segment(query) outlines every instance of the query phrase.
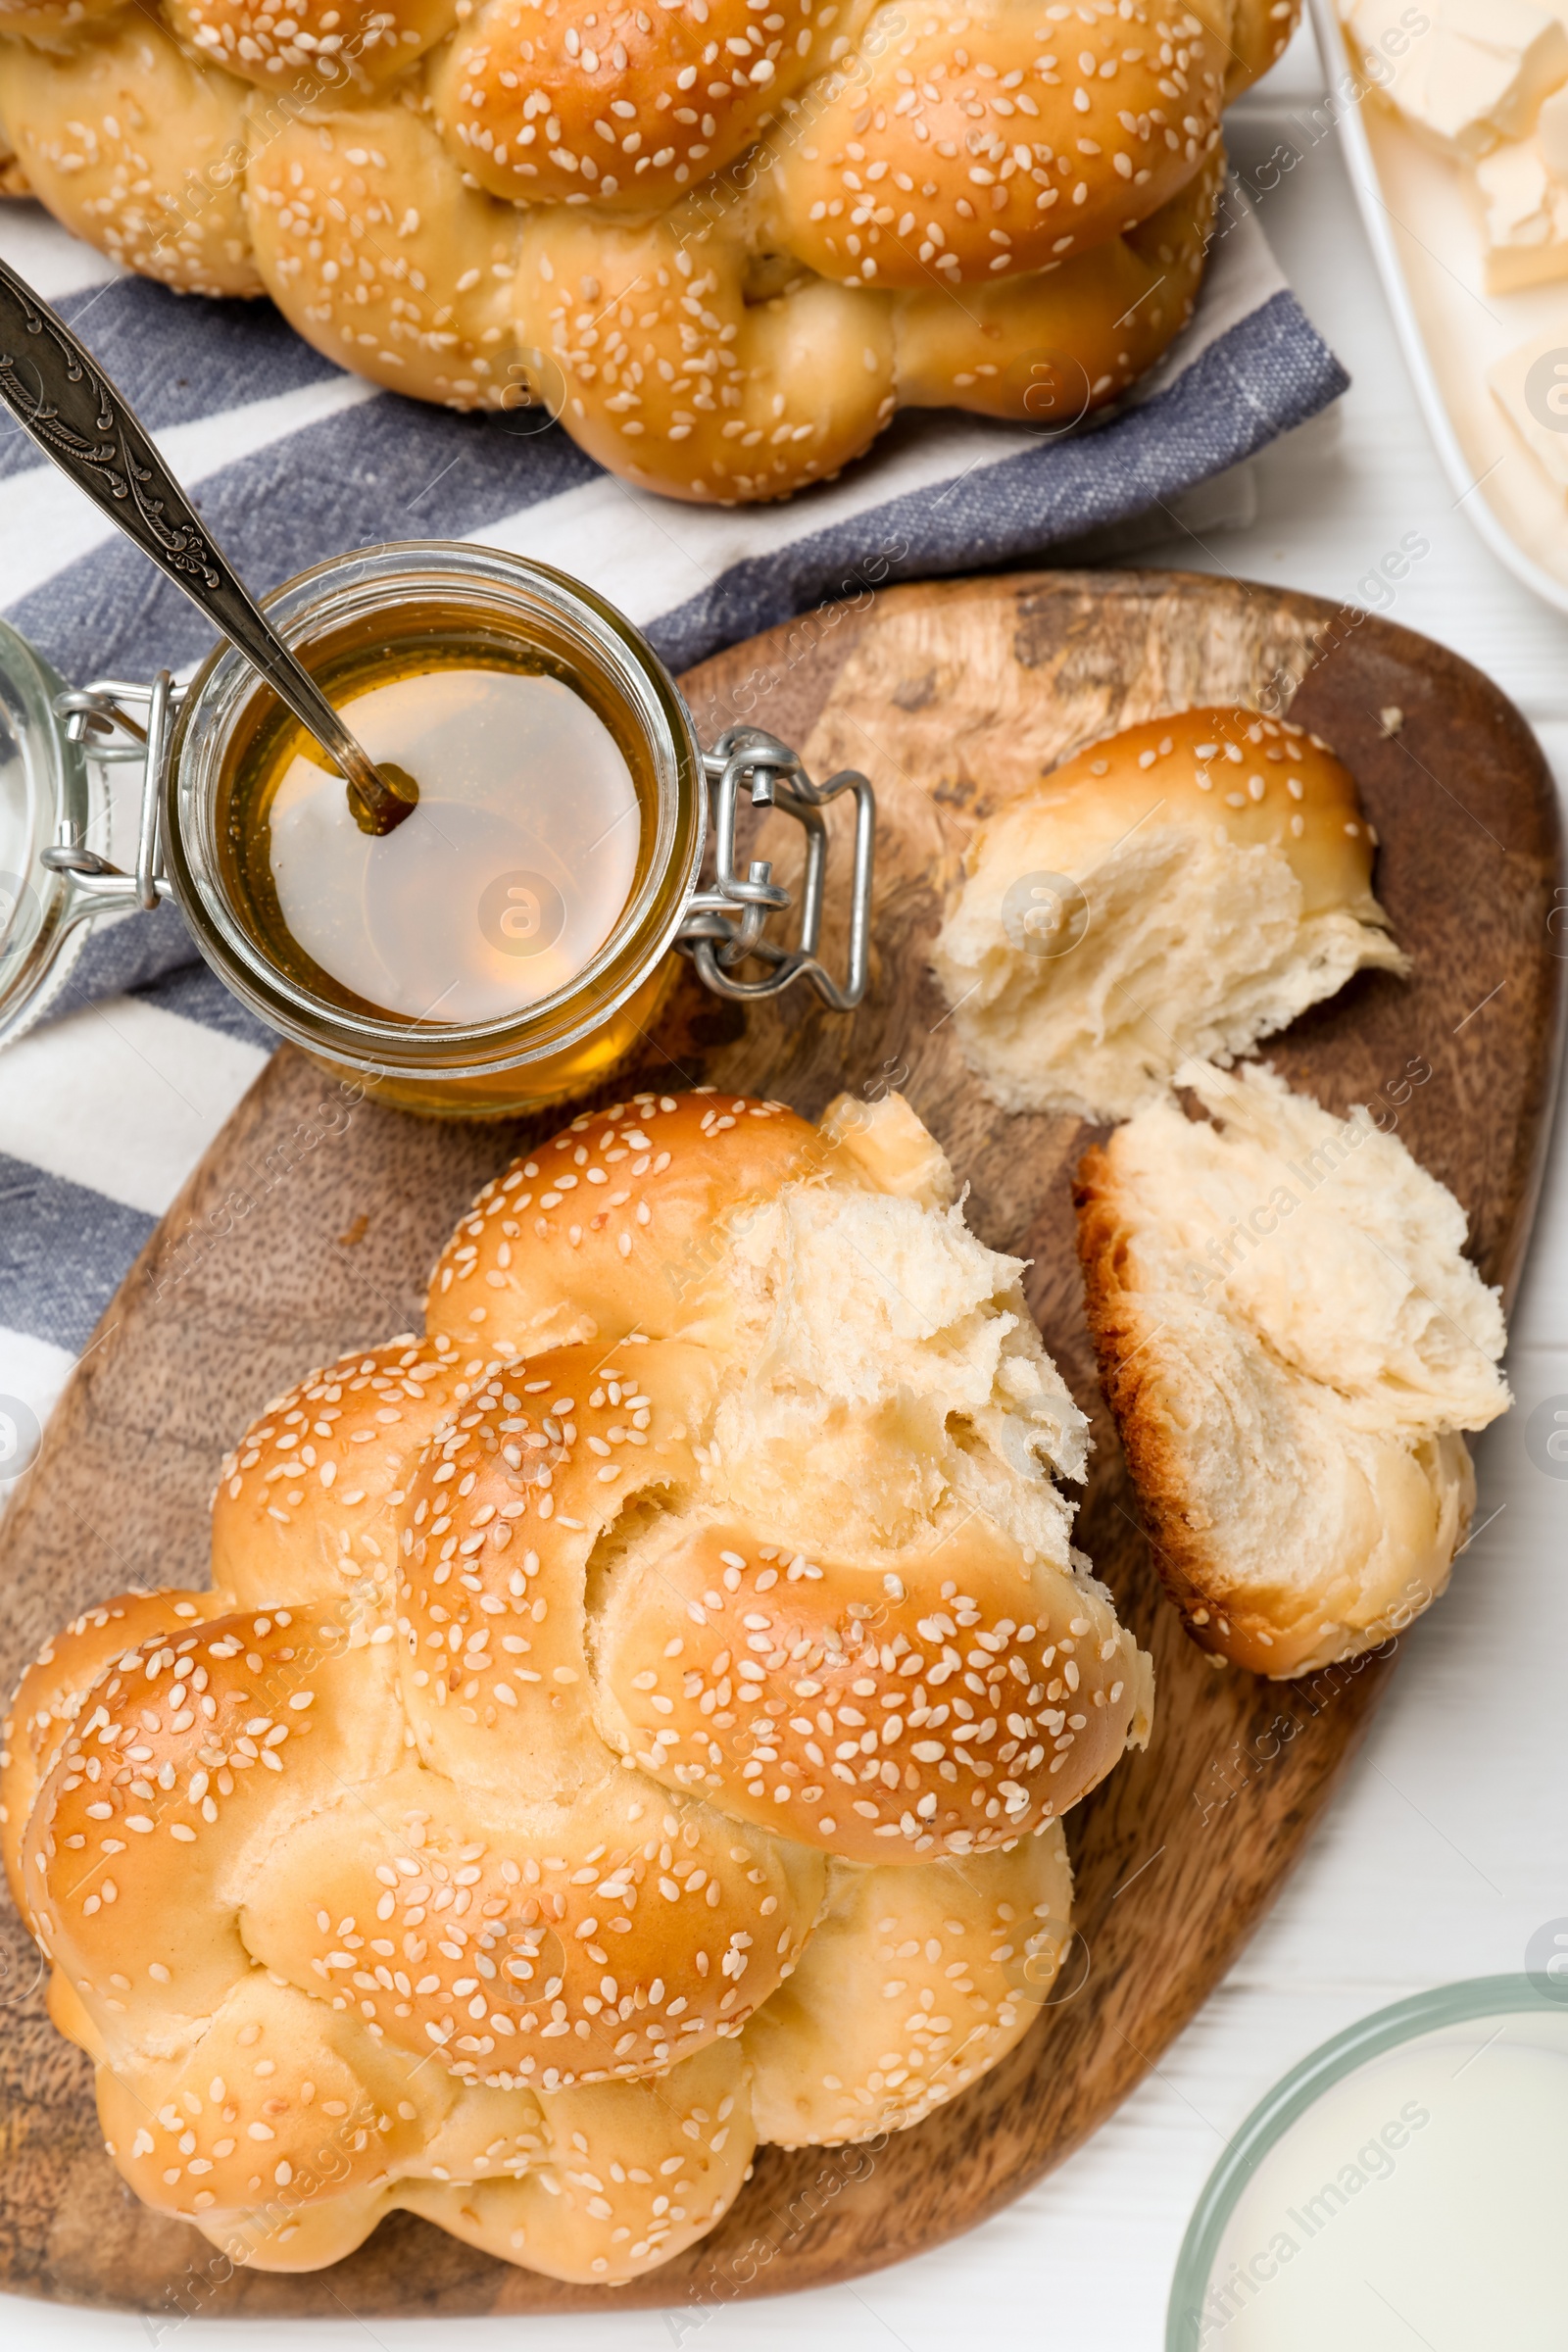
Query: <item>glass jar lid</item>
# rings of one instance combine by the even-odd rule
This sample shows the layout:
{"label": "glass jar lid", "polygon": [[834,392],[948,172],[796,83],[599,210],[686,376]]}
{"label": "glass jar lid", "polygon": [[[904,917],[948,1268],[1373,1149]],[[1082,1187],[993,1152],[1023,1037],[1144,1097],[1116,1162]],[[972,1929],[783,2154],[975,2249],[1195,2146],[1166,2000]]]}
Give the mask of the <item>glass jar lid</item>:
{"label": "glass jar lid", "polygon": [[85,937],[86,906],[70,872],[52,870],[43,863],[44,851],[62,842],[88,843],[107,810],[107,797],[55,707],[65,685],[39,654],[6,624],[0,621],[0,1043],[12,1041],[40,1016],[63,986]]}

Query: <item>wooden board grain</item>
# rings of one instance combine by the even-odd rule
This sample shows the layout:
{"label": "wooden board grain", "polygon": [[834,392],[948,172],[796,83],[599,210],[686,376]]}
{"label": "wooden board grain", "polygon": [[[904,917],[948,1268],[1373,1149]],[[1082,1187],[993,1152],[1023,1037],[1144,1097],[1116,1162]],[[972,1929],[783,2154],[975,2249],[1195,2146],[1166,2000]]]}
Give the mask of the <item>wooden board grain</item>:
{"label": "wooden board grain", "polygon": [[[926,960],[930,942],[975,823],[1086,740],[1171,707],[1233,700],[1292,710],[1349,760],[1383,841],[1378,890],[1416,964],[1410,982],[1366,974],[1268,1049],[1276,1065],[1338,1111],[1368,1102],[1465,1203],[1480,1269],[1512,1295],[1536,1203],[1561,1036],[1564,876],[1555,801],[1542,757],[1519,714],[1476,670],[1409,632],[1277,590],[1189,575],[1055,573],[904,587],[822,612],[712,660],[685,680],[705,738],[742,718],[800,744],[814,773],[853,763],[872,775],[881,810],[874,987],[854,1018],[832,1018],[801,997],[740,1014],[684,983],[629,1080],[766,1092],[815,1114],[837,1091],[902,1087],[970,1184],[969,1219],[988,1243],[1031,1259],[1030,1296],[1052,1352],[1094,1421],[1097,1451],[1078,1536],[1157,1664],[1157,1731],[1069,1821],[1080,1937],[1041,2022],[987,2079],[914,2130],[867,2151],[760,2151],[754,2180],[710,2237],[612,2301],[676,2309],[849,2278],[970,2228],[1081,2144],[1158,2057],[1229,1966],[1298,1857],[1385,1688],[1398,1649],[1285,1687],[1209,1666],[1164,1607],[1094,1373],[1072,1246],[1069,1179],[1089,1133],[1072,1119],[1003,1116],[968,1075]],[[252,1413],[310,1363],[416,1322],[425,1269],[469,1195],[512,1152],[559,1122],[446,1128],[337,1100],[330,1083],[285,1050],[259,1080],[133,1267],[70,1386],[0,1538],[6,1596],[0,1672],[8,1682],[64,1617],[130,1581],[206,1583],[206,1504],[220,1452]],[[386,2222],[353,2258],[316,2277],[223,2272],[202,2239],[131,2199],[100,2149],[86,2061],[48,2025],[27,1942],[8,1909],[0,1927],[0,2287],[165,2316],[527,2313],[602,2307],[608,2290],[570,2288],[487,2259],[408,2215]]]}

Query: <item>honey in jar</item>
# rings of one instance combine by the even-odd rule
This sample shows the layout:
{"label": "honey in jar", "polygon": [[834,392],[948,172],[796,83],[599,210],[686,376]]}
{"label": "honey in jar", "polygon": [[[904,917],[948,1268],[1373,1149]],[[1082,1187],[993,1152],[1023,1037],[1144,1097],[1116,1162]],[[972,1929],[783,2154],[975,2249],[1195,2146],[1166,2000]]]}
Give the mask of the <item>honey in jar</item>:
{"label": "honey in jar", "polygon": [[397,762],[419,782],[415,812],[390,835],[370,836],[357,825],[343,780],[297,721],[277,725],[258,749],[236,803],[236,849],[262,927],[285,962],[318,993],[408,1022],[487,1023],[517,1012],[564,989],[604,946],[629,899],[637,871],[642,820],[636,778],[611,728],[572,682],[508,653],[431,631],[416,643],[387,645],[384,669],[367,649],[331,698],[373,760]]}
{"label": "honey in jar", "polygon": [[399,543],[332,559],[270,597],[269,614],[375,762],[414,777],[418,805],[389,835],[364,833],[327,757],[231,646],[217,648],[184,696],[167,763],[160,825],[172,887],[207,957],[243,1002],[328,1070],[399,1107],[464,1119],[510,1114],[584,1092],[632,1054],[643,1053],[679,964],[670,952],[700,874],[707,808],[703,759],[683,698],[653,651],[621,615],[579,583],[519,557],[464,543]]}

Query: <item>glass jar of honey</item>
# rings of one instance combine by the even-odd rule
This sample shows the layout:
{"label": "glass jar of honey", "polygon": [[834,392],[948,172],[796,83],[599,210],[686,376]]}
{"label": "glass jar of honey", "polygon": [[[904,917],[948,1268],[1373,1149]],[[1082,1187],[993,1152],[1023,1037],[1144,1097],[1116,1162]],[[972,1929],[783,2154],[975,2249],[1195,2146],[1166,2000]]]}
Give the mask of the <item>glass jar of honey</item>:
{"label": "glass jar of honey", "polygon": [[[418,806],[393,833],[375,838],[356,825],[342,777],[236,649],[219,646],[181,692],[164,672],[151,689],[102,688],[59,696],[69,757],[142,754],[147,769],[136,876],[110,867],[64,816],[38,866],[87,902],[151,904],[172,894],[206,960],[254,1013],[319,1061],[400,1107],[446,1116],[494,1117],[585,1092],[633,1051],[659,1013],[685,952],[717,994],[747,1000],[806,978],[831,1006],[848,1010],[865,988],[875,804],[867,780],[850,771],[814,786],[788,748],[758,730],[735,728],[705,753],[680,691],[640,632],[589,589],[545,565],[467,543],[415,542],[340,557],[299,575],[265,601],[270,619],[371,755],[418,779]],[[798,817],[807,833],[798,945],[778,945],[768,927],[792,903],[765,860],[736,868],[736,809],[744,797]],[[848,972],[841,986],[817,960],[827,848],[822,807],[846,791],[857,801]],[[711,832],[714,869],[703,888],[704,852]]]}

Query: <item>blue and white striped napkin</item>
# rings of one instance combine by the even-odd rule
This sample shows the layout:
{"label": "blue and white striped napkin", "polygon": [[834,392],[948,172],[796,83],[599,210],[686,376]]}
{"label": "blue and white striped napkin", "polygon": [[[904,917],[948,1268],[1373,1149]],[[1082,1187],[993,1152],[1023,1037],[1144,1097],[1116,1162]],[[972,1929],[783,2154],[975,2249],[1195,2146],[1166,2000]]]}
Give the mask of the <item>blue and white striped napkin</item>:
{"label": "blue and white striped napkin", "polygon": [[[0,251],[62,311],[157,435],[220,543],[257,592],[338,551],[396,538],[470,538],[551,563],[586,580],[640,624],[675,670],[808,607],[893,580],[990,567],[1039,554],[1181,499],[1337,398],[1348,380],[1283,282],[1257,225],[1237,198],[1227,207],[1196,319],[1132,404],[1097,429],[1057,440],[955,414],[905,413],[859,466],[784,506],[728,512],[682,507],[628,487],[600,469],[557,427],[523,436],[514,418],[454,416],[375,390],[299,342],[270,305],[182,300],[118,272],[27,205],[0,212]],[[0,1491],[25,1469],[41,1423],[133,1254],[270,1051],[271,1040],[199,962],[175,910],[119,920],[92,938],[44,1022],[0,1054]],[[6,419],[0,420],[0,589],[7,616],[72,682],[192,667],[210,642],[201,618]]]}

